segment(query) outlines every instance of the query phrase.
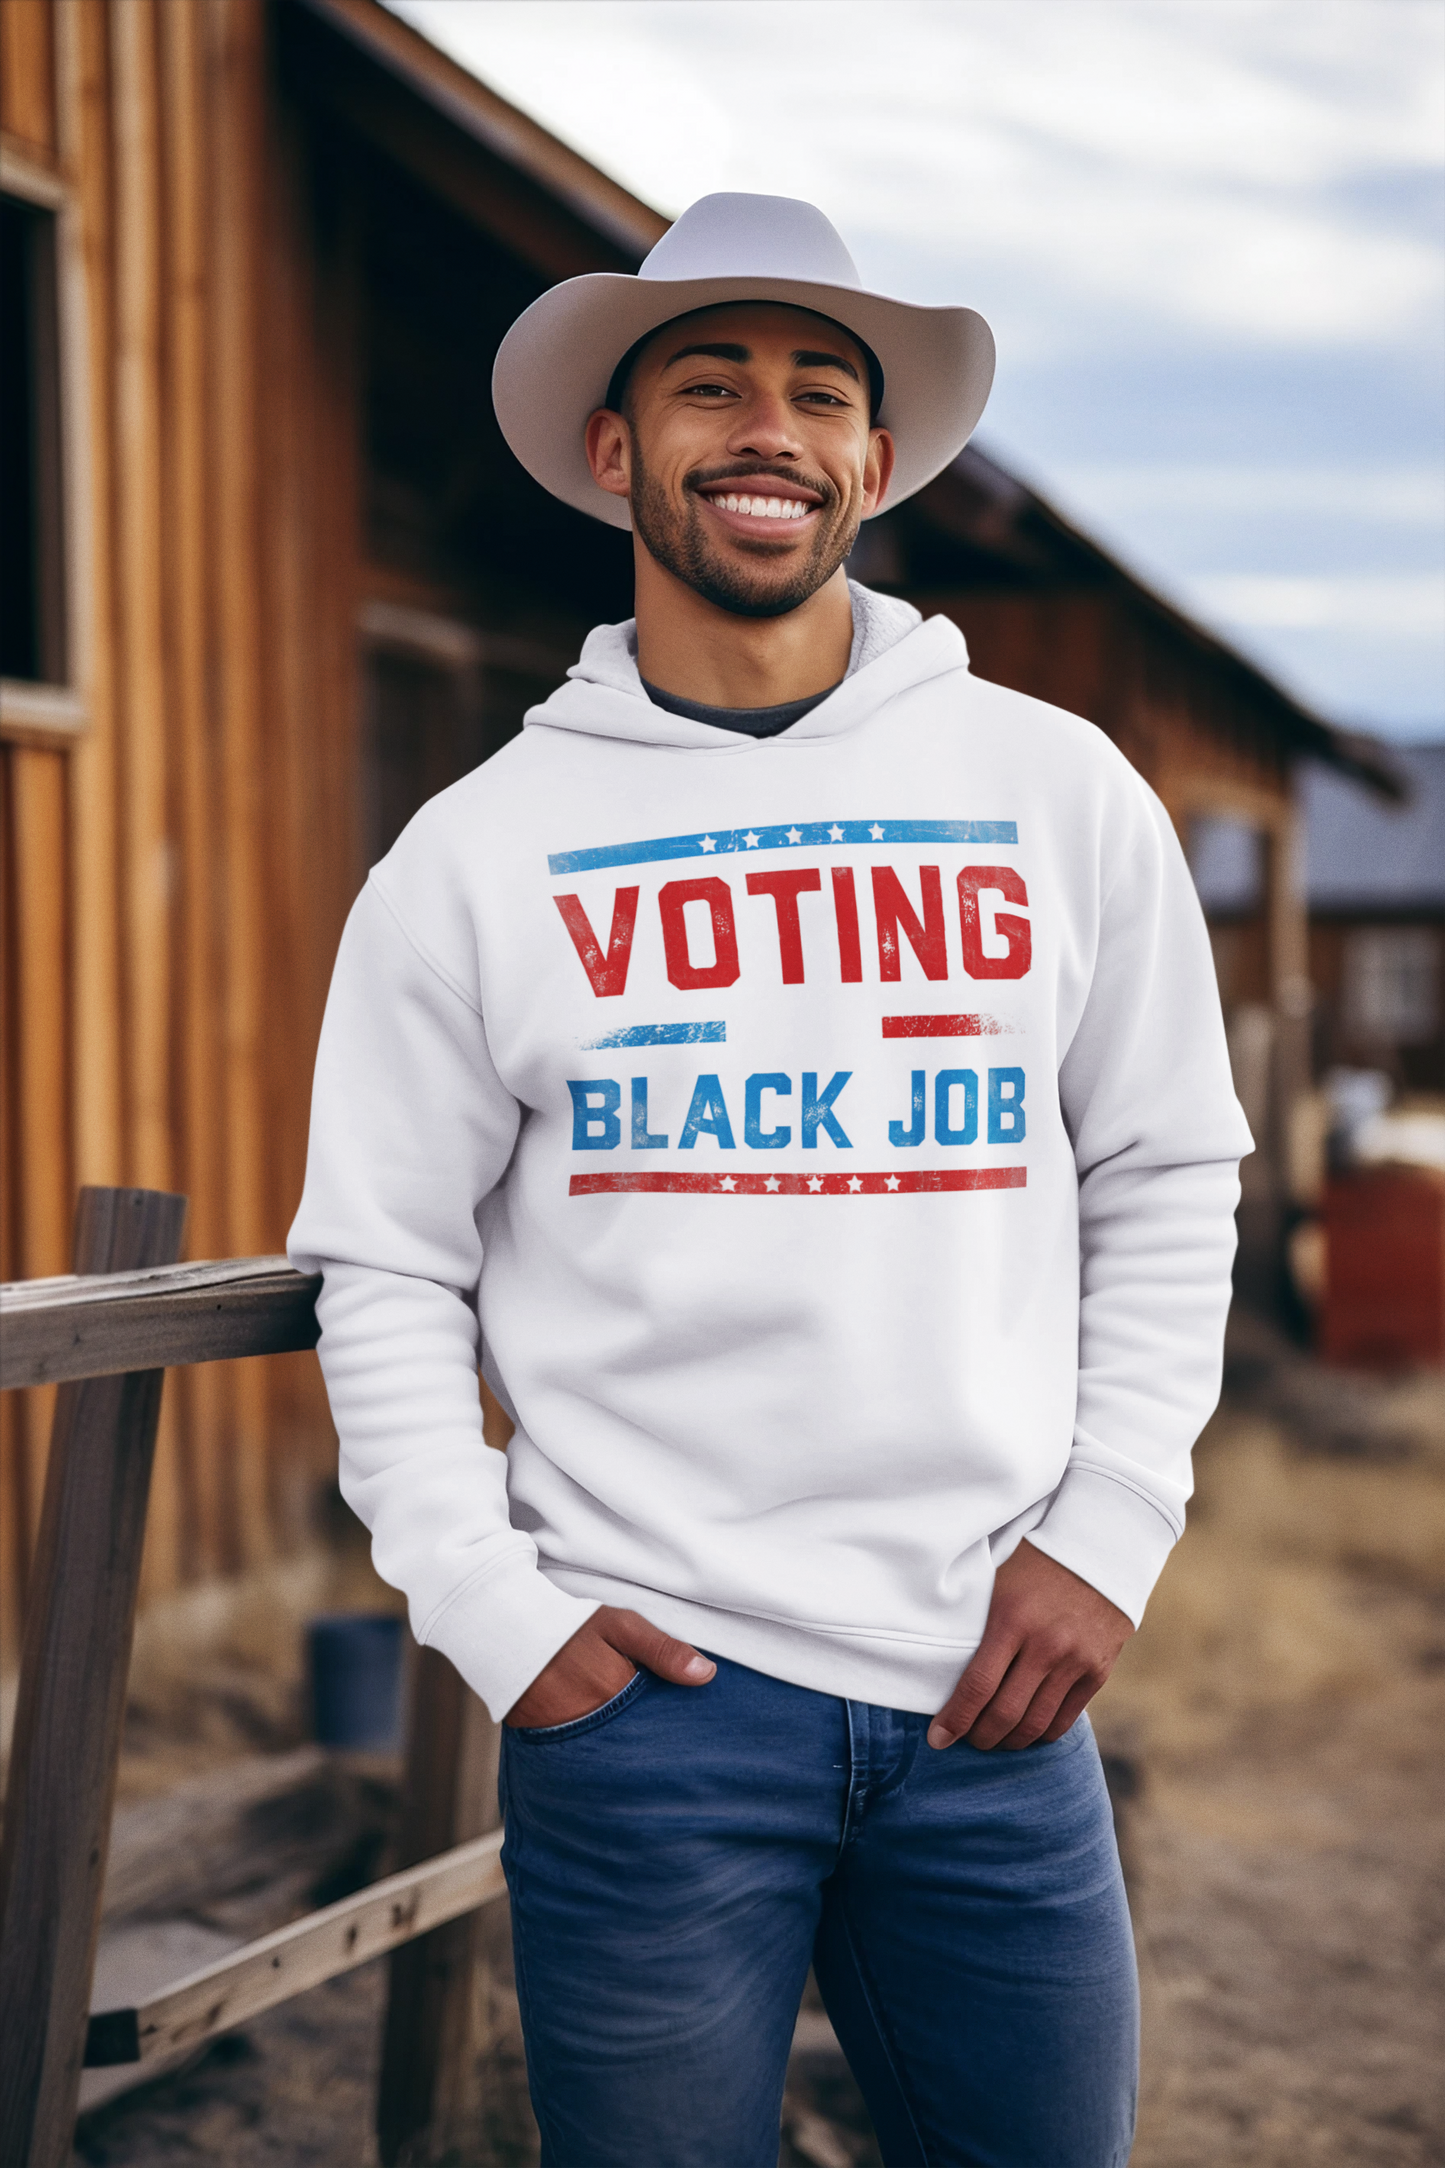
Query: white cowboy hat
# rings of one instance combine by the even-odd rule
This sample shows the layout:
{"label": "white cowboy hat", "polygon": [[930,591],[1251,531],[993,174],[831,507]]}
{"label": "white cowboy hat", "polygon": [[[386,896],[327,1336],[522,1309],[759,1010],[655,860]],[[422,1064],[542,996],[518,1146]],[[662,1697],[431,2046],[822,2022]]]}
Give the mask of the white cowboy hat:
{"label": "white cowboy hat", "polygon": [[985,318],[966,307],[913,305],[863,290],[850,253],[822,211],[796,198],[720,192],[701,198],[680,216],[646,258],[637,274],[593,273],[566,280],[545,292],[512,324],[499,349],[493,371],[493,399],[503,434],[516,457],[544,487],[567,503],[618,528],[632,525],[627,503],[596,486],[583,448],[586,421],[604,403],[615,366],[639,339],[679,315],[726,301],[761,300],[791,303],[832,318],[871,348],[884,374],[884,396],[876,419],[893,433],[897,459],[883,511],[918,491],[960,452],[978,422],[991,388],[996,350]]}

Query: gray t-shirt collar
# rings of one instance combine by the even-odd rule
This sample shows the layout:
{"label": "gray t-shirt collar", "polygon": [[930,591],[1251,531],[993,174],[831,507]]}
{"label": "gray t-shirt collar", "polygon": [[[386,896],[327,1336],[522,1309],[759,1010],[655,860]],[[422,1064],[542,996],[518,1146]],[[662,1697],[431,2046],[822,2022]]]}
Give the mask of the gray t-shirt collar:
{"label": "gray t-shirt collar", "polygon": [[[763,739],[781,734],[823,702],[837,689],[835,685],[799,700],[762,708],[730,708],[690,701],[655,686],[644,678],[641,682],[651,701],[666,711],[697,722]],[[853,640],[844,682],[893,646],[919,623],[919,612],[903,601],[876,593],[850,580],[848,585],[853,618]]]}

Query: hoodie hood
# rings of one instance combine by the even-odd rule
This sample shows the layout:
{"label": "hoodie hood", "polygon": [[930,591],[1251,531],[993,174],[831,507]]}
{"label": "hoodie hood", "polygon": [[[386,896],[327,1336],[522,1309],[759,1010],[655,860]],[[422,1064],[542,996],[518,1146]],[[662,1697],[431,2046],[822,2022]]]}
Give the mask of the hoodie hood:
{"label": "hoodie hood", "polygon": [[650,700],[638,673],[636,619],[594,628],[561,687],[524,717],[526,727],[558,729],[728,758],[771,744],[834,739],[866,722],[884,702],[912,686],[969,665],[963,635],[950,620],[939,615],[925,621],[910,603],[874,592],[849,581],[855,628],[848,673],[834,692],[777,738],[760,741],[667,711]]}

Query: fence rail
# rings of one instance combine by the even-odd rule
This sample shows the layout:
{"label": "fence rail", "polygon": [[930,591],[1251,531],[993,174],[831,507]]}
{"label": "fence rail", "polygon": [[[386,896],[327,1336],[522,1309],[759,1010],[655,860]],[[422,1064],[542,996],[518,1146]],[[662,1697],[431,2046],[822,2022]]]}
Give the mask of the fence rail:
{"label": "fence rail", "polygon": [[225,1260],[94,1275],[73,1274],[32,1281],[0,1284],[0,1390],[314,1348],[320,1333],[314,1310],[321,1278],[295,1272],[282,1256]]}
{"label": "fence rail", "polygon": [[404,1794],[400,1870],[383,1882],[261,1938],[136,2007],[89,2012],[152,1463],[165,1368],[314,1348],[319,1284],[274,1256],[177,1265],[186,1199],[144,1190],[84,1189],[77,1207],[74,1274],[0,1286],[0,1390],[59,1384],[25,1637],[0,1853],[0,2150],[6,2168],[65,2168],[69,2162],[82,2067],[151,2060],[200,2042],[376,1955],[391,1952],[392,1978],[376,2120],[383,2163],[428,2137],[457,2066],[474,2052],[471,1974],[476,1910],[503,1893],[495,1812],[486,1800],[497,1735],[455,1672],[430,1650],[419,1651]]}
{"label": "fence rail", "polygon": [[386,1878],[252,1942],[157,1993],[143,2005],[92,2013],[87,2024],[86,2067],[153,2061],[193,2049],[305,1991],[437,1929],[505,1892],[500,1863],[501,1834],[494,1832]]}

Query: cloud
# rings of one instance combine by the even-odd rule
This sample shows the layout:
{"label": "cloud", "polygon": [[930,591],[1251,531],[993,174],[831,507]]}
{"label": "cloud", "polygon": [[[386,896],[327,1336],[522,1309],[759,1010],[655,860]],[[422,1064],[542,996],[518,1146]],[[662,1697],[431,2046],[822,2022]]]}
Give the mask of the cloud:
{"label": "cloud", "polygon": [[1287,516],[1379,524],[1437,533],[1445,522],[1445,471],[1422,465],[1272,465],[1267,462],[1193,464],[1163,460],[1133,464],[1063,462],[1051,469],[1050,484],[1079,502],[1106,504],[1114,517],[1181,512],[1250,518]]}
{"label": "cloud", "polygon": [[1040,305],[1093,318],[1112,307],[1226,340],[1302,346],[1391,340],[1424,323],[1441,300],[1440,254],[1416,220],[1391,212],[1399,190],[1439,172],[1444,121],[1434,0],[1151,0],[1147,6],[1108,0],[829,0],[607,0],[392,0],[421,29],[652,202],[672,212],[712,188],[740,188],[806,195],[824,203],[879,276],[898,238],[920,300],[998,283],[1021,318]]}
{"label": "cloud", "polygon": [[1292,631],[1328,630],[1436,639],[1445,657],[1445,584],[1438,574],[1399,574],[1297,575],[1232,573],[1195,576],[1185,584],[1205,616],[1239,626]]}

